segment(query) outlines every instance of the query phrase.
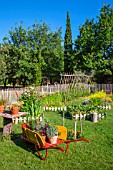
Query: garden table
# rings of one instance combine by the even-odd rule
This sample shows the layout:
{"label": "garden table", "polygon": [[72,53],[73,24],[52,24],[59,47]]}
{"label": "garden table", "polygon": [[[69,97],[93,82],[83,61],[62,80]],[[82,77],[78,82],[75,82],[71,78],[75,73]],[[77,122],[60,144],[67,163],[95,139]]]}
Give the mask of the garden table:
{"label": "garden table", "polygon": [[16,115],[12,115],[9,113],[11,112],[6,110],[4,113],[0,113],[0,116],[3,117],[3,130],[2,134],[3,136],[7,134],[11,134],[12,131],[13,119],[14,118],[22,116],[28,114],[27,112],[20,112]]}

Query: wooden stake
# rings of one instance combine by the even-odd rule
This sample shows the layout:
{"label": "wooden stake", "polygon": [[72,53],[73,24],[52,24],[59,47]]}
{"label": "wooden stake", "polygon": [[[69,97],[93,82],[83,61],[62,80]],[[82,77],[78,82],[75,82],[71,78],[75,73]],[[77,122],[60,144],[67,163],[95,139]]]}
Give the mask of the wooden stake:
{"label": "wooden stake", "polygon": [[80,112],[80,134],[82,134],[82,114]]}
{"label": "wooden stake", "polygon": [[77,125],[76,116],[75,114],[74,123],[74,137],[76,140],[76,127]]}
{"label": "wooden stake", "polygon": [[64,111],[63,113],[63,127],[64,125]]}

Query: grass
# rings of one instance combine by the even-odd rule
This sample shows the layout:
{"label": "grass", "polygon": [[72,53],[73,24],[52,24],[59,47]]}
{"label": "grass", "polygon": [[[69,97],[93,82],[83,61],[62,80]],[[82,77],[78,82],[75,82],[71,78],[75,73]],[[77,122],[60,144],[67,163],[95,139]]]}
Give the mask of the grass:
{"label": "grass", "polygon": [[[28,144],[20,138],[22,132],[21,131],[21,122],[17,125],[13,125],[13,132],[11,136],[6,136],[6,138],[0,142],[0,170],[33,170],[37,169],[44,170],[61,170],[59,169],[66,170],[84,170],[88,169],[93,170],[109,170],[113,169],[113,113],[112,115],[113,109],[107,111],[107,116],[103,119],[96,123],[93,123],[89,121],[84,120],[82,121],[83,125],[83,136],[91,141],[89,142],[91,143],[87,143],[83,141],[76,143],[71,143],[68,152],[68,154],[63,153],[55,149],[49,150],[49,155],[45,163],[44,161],[43,161],[38,158],[34,148],[33,146]],[[62,125],[62,119],[61,115],[56,112],[46,112],[45,115],[49,122],[54,122],[54,124]],[[65,119],[65,125],[68,129],[72,129],[73,127],[73,121],[68,119]],[[0,118],[0,127],[2,127],[2,118]],[[77,121],[77,130],[79,130],[79,121]]]}

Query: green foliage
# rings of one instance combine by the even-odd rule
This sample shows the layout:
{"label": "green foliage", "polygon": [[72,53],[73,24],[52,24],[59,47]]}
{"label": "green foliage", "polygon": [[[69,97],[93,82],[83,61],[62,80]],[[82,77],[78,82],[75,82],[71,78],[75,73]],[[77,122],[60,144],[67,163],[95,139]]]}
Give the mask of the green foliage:
{"label": "green foliage", "polygon": [[75,138],[74,139],[74,134],[72,133],[72,129],[70,132],[68,129],[67,138],[69,140],[74,140]]}
{"label": "green foliage", "polygon": [[30,129],[35,130],[36,130],[37,122],[36,118],[35,120],[31,120],[29,121],[29,125]]}
{"label": "green foliage", "polygon": [[67,73],[73,73],[74,72],[73,67],[74,69],[73,60],[73,55],[72,40],[72,35],[71,26],[69,12],[67,12],[66,28],[66,30],[64,40],[64,72]]}
{"label": "green foliage", "polygon": [[[62,31],[61,33],[61,27],[59,30],[54,33],[50,33],[48,34],[48,38],[47,40],[45,49],[43,49],[42,53],[44,60],[45,64],[43,68],[42,67],[42,72],[44,76],[48,77],[51,81],[51,83],[54,83],[55,81],[59,81],[60,77],[60,73],[63,72],[64,67],[63,64],[63,49],[61,45],[62,41],[61,35]],[[44,45],[45,47],[45,44]]]}
{"label": "green foliage", "polygon": [[[75,139],[74,134],[74,130],[69,130],[68,128],[67,139],[70,140],[74,140]],[[76,135],[76,138],[79,138],[80,136],[80,131],[78,131]]]}
{"label": "green foliage", "polygon": [[6,106],[7,100],[4,98],[0,98],[0,106]]}
{"label": "green foliage", "polygon": [[95,37],[94,39],[95,31],[95,26],[93,18],[92,20],[87,19],[85,23],[86,24],[84,24],[80,27],[79,28],[80,32],[80,36],[78,36],[78,37],[75,41],[75,45],[76,51],[75,56],[76,54],[75,58],[75,62],[77,67],[77,69],[84,71],[85,70],[88,74],[90,73],[93,68],[94,70],[94,63],[93,58],[95,54],[94,52],[95,48],[94,49],[95,45]]}
{"label": "green foliage", "polygon": [[71,84],[67,87],[69,88],[67,88],[63,91],[61,92],[62,98],[63,103],[67,103],[66,102],[75,100],[75,98],[79,97],[83,97],[89,95],[90,93],[88,87],[84,87],[84,84],[74,83],[76,84]]}
{"label": "green foliage", "polygon": [[48,137],[52,137],[58,135],[58,131],[56,127],[53,125],[49,125],[46,130],[46,133]]}
{"label": "green foliage", "polygon": [[56,107],[62,106],[62,97],[60,92],[55,92],[57,93],[46,95],[48,96],[43,96],[45,97],[41,98],[41,102],[42,101],[44,106],[47,107],[53,107],[51,106]]}
{"label": "green foliage", "polygon": [[42,115],[43,111],[43,104],[41,100],[40,95],[33,89],[29,89],[25,91],[24,91],[21,96],[21,100],[25,103],[24,104],[21,110],[21,111],[25,111],[28,112],[31,117],[33,116],[34,117],[40,117]]}
{"label": "green foliage", "polygon": [[103,106],[107,106],[105,104],[105,102],[103,98],[93,97],[95,98],[90,98],[90,95],[89,98],[85,99],[84,98],[82,99],[76,100],[73,102],[69,102],[71,103],[67,104],[67,109],[65,113],[66,117],[70,118],[68,117],[72,118],[73,115],[82,113],[83,114],[92,114],[93,112],[97,112],[98,114],[106,112],[105,111],[105,109],[103,109]]}
{"label": "green foliage", "polygon": [[[53,79],[53,77],[57,77],[55,78],[58,79],[60,74],[63,70],[63,52],[61,44],[62,41],[61,36],[61,29],[58,29],[58,31],[52,32],[45,22],[44,23],[40,22],[38,24],[37,20],[32,26],[31,28],[25,29],[24,29],[21,21],[20,25],[11,30],[9,30],[9,35],[6,37],[4,37],[4,43],[2,44],[2,48],[0,48],[1,53],[0,56],[0,60],[2,64],[2,68],[1,66],[0,71],[3,75],[0,79],[2,81],[6,81],[6,77],[9,83],[13,83],[13,87],[14,86],[18,83],[24,86],[31,85],[39,86],[41,84],[41,80],[43,75],[49,77],[47,78]],[[3,69],[4,67],[4,71],[3,73]]]}
{"label": "green foliage", "polygon": [[72,118],[73,115],[82,113],[83,114],[89,113],[87,112],[91,110],[91,107],[84,107],[84,106],[82,101],[74,101],[76,102],[72,102],[67,105],[67,110],[65,112],[66,117],[68,117]]}
{"label": "green foliage", "polygon": [[44,106],[50,107],[54,106],[52,107],[57,107],[62,106],[62,105],[67,103],[68,101],[72,101],[76,99],[78,97],[83,97],[87,95],[89,95],[89,90],[88,88],[84,88],[84,85],[80,85],[79,87],[79,84],[75,84],[73,85],[69,85],[69,87],[65,89],[65,90],[61,92],[57,92],[53,94],[45,95],[47,96],[42,96],[41,101],[42,101]]}
{"label": "green foliage", "polygon": [[40,122],[39,120],[35,119],[34,120],[30,120],[29,123],[30,130],[31,128],[32,130],[37,132],[41,135],[46,135],[46,125],[47,121],[44,120]]}
{"label": "green foliage", "polygon": [[0,47],[0,81],[1,83],[5,83],[7,77],[6,72],[6,65],[4,53],[3,47]]}
{"label": "green foliage", "polygon": [[65,112],[65,116],[68,118],[72,119],[73,117],[73,115],[78,114],[81,112],[82,114],[83,112],[82,113],[83,109],[82,102],[80,101],[74,101],[76,102],[71,102],[65,106],[67,107],[67,108]]}
{"label": "green foliage", "polygon": [[112,63],[112,56],[113,52],[112,48],[113,40],[111,37],[113,36],[113,31],[112,33],[113,27],[113,9],[108,5],[103,4],[103,6],[100,10],[100,14],[101,15],[97,16],[98,20],[95,24],[93,18],[92,20],[86,19],[86,21],[83,25],[79,27],[80,34],[75,41],[75,62],[77,69],[84,71],[89,74],[91,74],[92,69],[94,71],[94,75],[98,83],[105,83],[109,75],[109,78],[112,78],[111,74],[113,74]]}
{"label": "green foliage", "polygon": [[35,126],[35,131],[39,133],[43,136],[43,135],[46,136],[46,125],[48,124],[47,121],[43,120],[43,121],[37,123],[36,128]]}
{"label": "green foliage", "polygon": [[95,106],[95,107],[102,106],[103,105],[103,101],[102,98],[91,98],[90,100],[91,104]]}

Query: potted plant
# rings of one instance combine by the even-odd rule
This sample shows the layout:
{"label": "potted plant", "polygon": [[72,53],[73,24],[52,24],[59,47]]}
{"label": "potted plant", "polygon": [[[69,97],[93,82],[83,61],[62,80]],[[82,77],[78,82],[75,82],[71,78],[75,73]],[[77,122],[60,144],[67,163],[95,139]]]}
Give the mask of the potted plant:
{"label": "potted plant", "polygon": [[17,115],[19,111],[20,107],[23,103],[24,102],[16,101],[15,102],[11,102],[9,106],[10,111],[12,115]]}
{"label": "potted plant", "polygon": [[0,97],[0,113],[3,113],[6,105],[7,100],[2,97],[1,99]]}
{"label": "potted plant", "polygon": [[30,120],[29,122],[29,126],[31,130],[36,130],[37,122],[37,120]]}
{"label": "potted plant", "polygon": [[35,130],[36,128],[36,130],[41,136],[44,142],[46,141],[46,130],[45,123],[41,122],[37,124]]}
{"label": "potted plant", "polygon": [[46,133],[49,143],[53,144],[57,143],[58,133],[58,132],[57,128],[53,125],[49,125],[46,130]]}
{"label": "potted plant", "polygon": [[39,133],[41,136],[44,142],[45,142],[46,138],[46,131],[45,122],[44,121],[40,122],[41,121],[34,119],[36,120],[31,120],[29,123],[29,125],[30,129],[34,130],[34,131]]}
{"label": "potted plant", "polygon": [[98,116],[97,115],[97,111],[98,107],[99,106],[95,105],[95,102],[90,100],[84,100],[83,103],[83,107],[86,114],[86,119],[92,121],[93,122],[97,122]]}

